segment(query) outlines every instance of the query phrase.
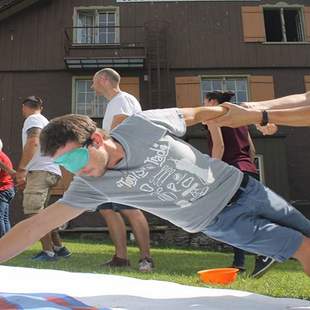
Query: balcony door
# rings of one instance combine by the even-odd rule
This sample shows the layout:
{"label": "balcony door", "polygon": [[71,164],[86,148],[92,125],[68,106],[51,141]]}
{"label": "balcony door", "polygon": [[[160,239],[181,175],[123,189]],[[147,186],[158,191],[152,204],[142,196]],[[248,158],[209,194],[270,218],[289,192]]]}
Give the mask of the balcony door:
{"label": "balcony door", "polygon": [[111,10],[81,10],[77,12],[76,44],[97,44],[102,45],[115,44],[119,44],[119,29],[117,26],[117,15],[115,11]]}

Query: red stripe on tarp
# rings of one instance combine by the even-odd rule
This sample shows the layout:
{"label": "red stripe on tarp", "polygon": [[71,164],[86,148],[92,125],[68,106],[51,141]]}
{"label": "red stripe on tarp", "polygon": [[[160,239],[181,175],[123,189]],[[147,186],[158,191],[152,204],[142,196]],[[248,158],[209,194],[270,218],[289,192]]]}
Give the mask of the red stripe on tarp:
{"label": "red stripe on tarp", "polygon": [[17,309],[16,305],[9,303],[8,302],[5,298],[0,298],[0,310],[18,310],[18,307]]}
{"label": "red stripe on tarp", "polygon": [[[52,297],[47,297],[46,300],[54,303],[59,305],[68,307],[73,310],[99,310],[98,308],[87,306],[75,306],[69,303],[69,302],[62,298]],[[1,310],[1,307],[0,309]]]}
{"label": "red stripe on tarp", "polygon": [[69,304],[65,299],[56,297],[46,297],[46,300],[62,306],[66,306],[66,307],[70,306],[70,302]]}
{"label": "red stripe on tarp", "polygon": [[94,307],[88,306],[75,306],[77,307],[73,307],[72,310],[99,310],[99,309]]}

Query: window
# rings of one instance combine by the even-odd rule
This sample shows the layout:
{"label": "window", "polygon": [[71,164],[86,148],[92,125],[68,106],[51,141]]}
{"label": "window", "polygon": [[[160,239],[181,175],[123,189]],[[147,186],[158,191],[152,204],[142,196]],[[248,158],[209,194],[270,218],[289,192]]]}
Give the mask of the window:
{"label": "window", "polygon": [[254,162],[256,166],[256,170],[259,177],[260,182],[265,183],[264,166],[263,155],[259,154],[256,154],[255,157]]}
{"label": "window", "polygon": [[74,38],[75,38],[74,42],[77,44],[119,44],[119,32],[118,11],[112,8],[110,9],[77,9],[76,13],[76,17]]}
{"label": "window", "polygon": [[92,80],[88,79],[76,78],[73,83],[74,87],[74,92],[73,113],[85,115],[96,118],[96,117],[101,118],[103,117],[105,112],[107,100],[102,96],[96,96],[95,92],[90,88],[92,84]]}
{"label": "window", "polygon": [[235,103],[241,102],[248,101],[248,82],[247,78],[243,77],[217,77],[213,78],[203,78],[201,82],[202,98],[204,99],[207,92],[219,90],[217,91],[232,91],[235,93],[235,97],[231,101]]}
{"label": "window", "polygon": [[302,13],[300,8],[285,7],[279,8],[264,8],[264,19],[266,35],[266,42],[297,42],[304,41],[303,26],[302,17]]}

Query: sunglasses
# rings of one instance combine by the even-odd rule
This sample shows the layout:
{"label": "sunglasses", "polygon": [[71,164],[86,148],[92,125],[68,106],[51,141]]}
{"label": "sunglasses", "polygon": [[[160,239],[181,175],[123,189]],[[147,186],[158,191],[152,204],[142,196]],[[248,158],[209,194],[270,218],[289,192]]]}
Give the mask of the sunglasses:
{"label": "sunglasses", "polygon": [[89,160],[89,153],[88,146],[92,144],[92,140],[89,138],[83,143],[81,147],[77,148],[74,149],[61,155],[54,159],[54,163],[62,166],[67,170],[72,173],[75,174],[82,169],[88,164]]}

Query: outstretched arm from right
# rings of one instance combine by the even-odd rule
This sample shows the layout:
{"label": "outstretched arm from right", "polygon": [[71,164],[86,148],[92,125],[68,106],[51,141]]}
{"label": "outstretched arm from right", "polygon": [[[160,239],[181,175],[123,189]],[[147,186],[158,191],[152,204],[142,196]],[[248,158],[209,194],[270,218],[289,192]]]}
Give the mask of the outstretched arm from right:
{"label": "outstretched arm from right", "polygon": [[275,99],[265,101],[249,102],[245,102],[241,104],[242,107],[259,110],[282,109],[296,108],[299,107],[310,106],[310,92],[305,92],[307,93],[291,95]]}
{"label": "outstretched arm from right", "polygon": [[55,203],[50,206],[39,213],[17,224],[7,233],[0,239],[0,262],[4,262],[18,255],[49,232],[81,214],[86,210],[84,209],[74,208],[63,204]]}
{"label": "outstretched arm from right", "polygon": [[306,126],[310,126],[310,106],[306,106],[302,107],[282,110],[272,110],[268,111],[269,121],[275,124],[281,125],[292,126],[299,126],[301,127]]}
{"label": "outstretched arm from right", "polygon": [[[225,103],[221,105],[227,108],[228,112],[224,115],[213,120],[209,122],[218,126],[226,126],[235,128],[247,125],[254,124],[259,124],[262,120],[262,112],[259,110],[249,109],[229,103]],[[279,125],[294,126],[310,126],[310,105],[306,106],[297,108],[274,110],[268,110],[268,114],[269,122],[275,124]]]}

